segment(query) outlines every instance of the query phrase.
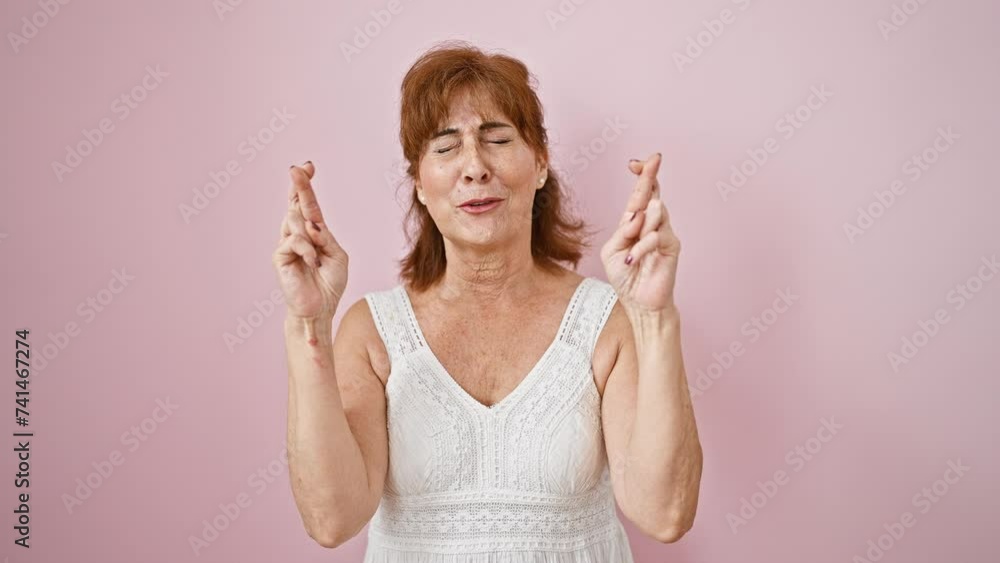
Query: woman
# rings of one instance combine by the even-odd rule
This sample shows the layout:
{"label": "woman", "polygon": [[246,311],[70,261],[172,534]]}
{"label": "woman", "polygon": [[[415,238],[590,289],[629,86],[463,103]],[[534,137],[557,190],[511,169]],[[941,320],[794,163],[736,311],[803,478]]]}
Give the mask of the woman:
{"label": "woman", "polygon": [[315,165],[292,166],[289,208],[274,261],[287,304],[285,332],[289,370],[288,452],[293,493],[308,534],[324,547],[335,547],[356,535],[370,521],[365,562],[632,562],[632,554],[614,504],[643,532],[662,542],[676,542],[693,525],[703,461],[681,355],[679,313],[672,297],[679,248],[655,181],[661,155],[628,163],[637,180],[617,229],[600,251],[609,283],[581,276],[559,264],[580,261],[583,223],[565,219],[560,185],[550,166],[541,106],[520,60],[450,43],[422,55],[402,83],[401,140],[413,187],[410,217],[416,217],[417,232],[400,271],[405,284],[366,294],[347,309],[334,339],[331,327],[348,279],[348,258],[324,219],[311,185]]}

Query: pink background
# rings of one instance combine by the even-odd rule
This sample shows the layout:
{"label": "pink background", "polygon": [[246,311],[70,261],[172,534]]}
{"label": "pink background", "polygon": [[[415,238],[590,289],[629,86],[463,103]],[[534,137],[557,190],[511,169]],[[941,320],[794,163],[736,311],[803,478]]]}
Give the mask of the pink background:
{"label": "pink background", "polygon": [[[691,383],[737,340],[745,349],[694,401],[706,462],[696,525],[678,544],[657,544],[627,524],[637,562],[851,562],[908,510],[917,520],[883,555],[883,562],[992,562],[999,467],[995,437],[1000,277],[973,284],[976,296],[958,311],[948,292],[979,273],[980,260],[1000,252],[997,187],[998,5],[988,0],[928,1],[886,40],[878,26],[902,0],[774,1],[651,2],[562,1],[565,21],[549,22],[559,2],[408,2],[348,61],[341,50],[388,2],[244,2],[220,17],[211,2],[71,1],[16,50],[9,41],[40,8],[36,1],[2,3],[4,107],[1,225],[3,327],[12,358],[14,329],[28,327],[37,359],[47,343],[52,357],[31,374],[31,550],[14,546],[15,439],[4,448],[4,548],[10,562],[359,561],[365,533],[332,552],[313,543],[303,530],[280,458],[285,443],[287,390],[280,307],[252,314],[277,286],[270,261],[285,206],[288,164],[313,159],[321,205],[352,262],[346,303],[396,283],[394,261],[403,249],[398,133],[398,87],[403,74],[419,53],[440,39],[462,38],[521,57],[538,78],[558,168],[571,176],[578,211],[604,231],[579,271],[604,278],[597,252],[622,210],[632,183],[625,161],[662,150],[664,197],[684,248],[676,293],[684,318],[684,356]],[[723,200],[716,186],[771,136],[780,146],[738,192]],[[852,243],[842,229],[897,178],[907,190]],[[887,359],[941,308],[950,318],[897,373]],[[727,7],[735,17],[693,62],[679,70],[673,57]],[[105,118],[115,128],[60,182],[52,167]],[[241,171],[187,223],[179,208],[233,159]],[[780,469],[790,477],[735,534],[728,518]],[[906,163],[950,126],[959,139],[915,181]],[[778,123],[822,85],[834,94],[787,140]],[[188,541],[240,497],[250,502],[197,557]],[[70,514],[62,501],[117,450],[124,460]],[[239,145],[268,124],[275,107],[295,116],[251,162]],[[741,327],[763,313],[785,287],[799,297],[756,341]],[[912,497],[944,476],[950,459],[972,468],[932,505],[915,505]],[[125,117],[115,99],[143,83],[147,65],[169,74]],[[223,337],[249,318],[259,326],[231,351]],[[827,443],[810,440],[830,417],[843,428]],[[596,140],[615,118],[628,127],[606,145]],[[8,430],[14,433],[14,385],[7,381]],[[144,442],[121,438],[148,418]],[[132,279],[122,291],[111,272],[123,269]],[[164,418],[155,401],[168,399],[178,408]],[[809,445],[822,447],[806,461],[794,451]],[[277,477],[248,479],[271,466]],[[594,143],[590,160],[577,148]],[[86,300],[105,299],[100,313]]]}

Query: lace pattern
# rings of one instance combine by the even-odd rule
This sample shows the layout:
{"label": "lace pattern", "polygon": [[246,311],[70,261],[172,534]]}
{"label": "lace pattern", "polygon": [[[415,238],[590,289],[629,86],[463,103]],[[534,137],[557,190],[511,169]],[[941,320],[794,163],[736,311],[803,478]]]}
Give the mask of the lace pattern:
{"label": "lace pattern", "polygon": [[[366,561],[399,562],[473,562],[482,553],[518,553],[519,561],[632,563],[628,542],[616,513],[600,421],[600,398],[594,382],[591,361],[596,342],[617,298],[609,283],[585,277],[570,300],[553,343],[516,389],[493,407],[486,407],[467,394],[451,377],[427,345],[402,285],[365,295],[392,363],[386,390],[389,443],[389,466],[384,497],[369,527]],[[427,558],[434,553],[446,559]]]}

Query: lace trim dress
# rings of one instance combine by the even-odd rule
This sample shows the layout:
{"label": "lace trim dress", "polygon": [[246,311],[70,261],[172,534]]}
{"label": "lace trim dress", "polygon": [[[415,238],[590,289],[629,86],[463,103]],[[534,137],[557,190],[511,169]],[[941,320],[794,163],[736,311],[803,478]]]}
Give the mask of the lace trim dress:
{"label": "lace trim dress", "polygon": [[629,542],[616,511],[601,424],[600,396],[593,379],[591,362],[598,336],[618,298],[609,283],[586,276],[578,285],[563,316],[556,338],[513,392],[489,408],[468,394],[448,373],[426,343],[403,285],[364,295],[391,360],[391,369],[386,386],[389,463],[383,498],[369,525],[364,563],[633,563]]}

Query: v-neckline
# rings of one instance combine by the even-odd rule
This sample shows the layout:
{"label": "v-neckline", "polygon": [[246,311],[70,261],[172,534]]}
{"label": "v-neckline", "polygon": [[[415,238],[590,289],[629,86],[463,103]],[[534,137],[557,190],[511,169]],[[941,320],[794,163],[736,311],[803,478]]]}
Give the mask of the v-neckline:
{"label": "v-neckline", "polygon": [[432,359],[436,373],[468,403],[479,412],[490,413],[499,412],[517,399],[538,375],[542,366],[550,355],[554,352],[569,321],[575,304],[578,300],[584,286],[590,278],[584,277],[577,285],[563,313],[559,326],[553,339],[540,357],[511,392],[493,404],[488,406],[474,397],[454,379],[431,348],[417,320],[412,304],[404,286],[397,286],[408,315],[421,346]]}

